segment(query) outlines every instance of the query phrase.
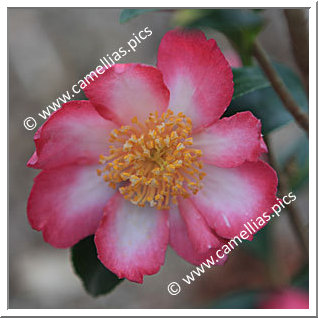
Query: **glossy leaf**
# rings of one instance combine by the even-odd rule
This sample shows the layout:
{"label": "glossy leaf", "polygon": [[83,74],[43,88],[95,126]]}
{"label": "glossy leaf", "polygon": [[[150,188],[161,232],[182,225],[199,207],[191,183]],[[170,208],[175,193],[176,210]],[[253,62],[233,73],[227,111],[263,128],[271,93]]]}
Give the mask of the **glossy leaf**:
{"label": "glossy leaf", "polygon": [[96,296],[108,293],[117,285],[123,280],[118,278],[118,277],[102,265],[102,263],[98,260],[97,255],[96,248],[94,242],[94,236],[89,236],[78,243],[72,247],[71,251],[72,255],[72,260],[75,271],[82,281],[87,292],[92,295]]}
{"label": "glossy leaf", "polygon": [[123,11],[122,9],[119,19],[120,23],[124,23],[130,20],[131,19],[136,17],[140,15],[145,13],[160,10],[158,9],[124,9]]}
{"label": "glossy leaf", "polygon": [[269,223],[262,229],[255,234],[252,241],[244,241],[242,248],[259,259],[265,262],[272,258],[272,249],[270,239],[270,223]]}
{"label": "glossy leaf", "polygon": [[259,89],[271,86],[269,82],[262,72],[259,67],[242,67],[240,68],[233,68],[232,70],[233,74],[234,88],[233,100],[244,95],[252,92]]}
{"label": "glossy leaf", "polygon": [[[235,99],[231,103],[223,116],[231,116],[237,112],[246,111],[250,111],[258,118],[262,120],[262,130],[263,134],[267,134],[273,130],[278,128],[294,120],[290,113],[285,108],[280,99],[271,87],[260,89]],[[275,63],[274,66],[282,78],[290,92],[299,106],[305,111],[308,112],[308,101],[300,80],[296,74],[289,68],[283,65]]]}

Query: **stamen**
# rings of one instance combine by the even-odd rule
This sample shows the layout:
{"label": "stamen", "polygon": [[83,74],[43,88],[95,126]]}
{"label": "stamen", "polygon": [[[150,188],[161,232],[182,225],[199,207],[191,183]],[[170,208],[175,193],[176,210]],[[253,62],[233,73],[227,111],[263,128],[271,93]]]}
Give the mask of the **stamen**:
{"label": "stamen", "polygon": [[203,165],[199,159],[202,155],[202,150],[191,148],[193,141],[191,136],[192,128],[192,121],[182,113],[175,115],[169,110],[160,116],[156,113],[150,114],[144,123],[140,123],[136,116],[131,120],[132,124],[112,131],[110,139],[109,156],[100,155],[99,161],[103,168],[97,170],[97,174],[102,177],[113,188],[117,187],[124,198],[139,206],[149,205],[158,209],[169,209],[170,203],[177,204],[177,196],[188,198],[191,194],[196,194],[202,187],[201,181],[206,173],[201,171]]}

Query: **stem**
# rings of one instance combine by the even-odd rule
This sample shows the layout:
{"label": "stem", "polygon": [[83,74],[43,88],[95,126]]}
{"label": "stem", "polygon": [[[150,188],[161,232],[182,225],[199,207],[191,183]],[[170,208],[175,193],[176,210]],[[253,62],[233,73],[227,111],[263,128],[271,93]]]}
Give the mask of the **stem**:
{"label": "stem", "polygon": [[[307,257],[308,257],[309,253],[308,243],[307,236],[304,231],[301,220],[300,221],[299,213],[295,205],[292,204],[287,206],[287,208],[289,211],[288,215],[295,232],[296,232],[298,239]],[[275,169],[279,177],[279,182],[278,191],[280,195],[286,195],[289,191],[288,181],[286,175],[279,169],[278,164],[271,150],[269,139],[265,136],[264,138],[268,148],[268,152],[269,162],[271,166]]]}
{"label": "stem", "polygon": [[258,61],[261,67],[271,83],[272,86],[282,101],[285,107],[292,115],[296,121],[299,125],[301,127],[309,134],[309,122],[308,115],[302,111],[289,92],[287,88],[284,83],[275,69],[272,65],[268,56],[261,46],[258,41],[255,41],[254,46],[254,55]]}
{"label": "stem", "polygon": [[308,26],[308,22],[307,15],[305,9],[285,9],[284,12],[287,22],[289,30],[293,52],[295,60],[301,72],[303,81],[307,92],[308,97],[309,85],[309,43]]}

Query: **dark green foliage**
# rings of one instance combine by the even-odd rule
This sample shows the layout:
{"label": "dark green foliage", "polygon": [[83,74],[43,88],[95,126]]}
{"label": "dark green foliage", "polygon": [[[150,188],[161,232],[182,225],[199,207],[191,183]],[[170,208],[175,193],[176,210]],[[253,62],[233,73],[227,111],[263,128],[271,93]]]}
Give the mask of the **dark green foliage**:
{"label": "dark green foliage", "polygon": [[[262,124],[262,130],[263,134],[267,134],[273,130],[292,121],[294,119],[286,109],[274,90],[270,87],[267,88],[259,89],[238,98],[232,101],[224,116],[230,116],[242,111],[251,111],[255,116],[261,120]],[[275,67],[291,93],[298,104],[304,111],[308,111],[308,101],[300,80],[296,74],[289,68],[283,65],[275,63]]]}
{"label": "dark green foliage", "polygon": [[121,13],[119,19],[120,23],[124,23],[128,21],[133,18],[145,13],[155,11],[159,9],[123,9]]}
{"label": "dark green foliage", "polygon": [[117,285],[123,280],[118,278],[118,277],[102,265],[102,263],[98,260],[97,255],[96,248],[94,242],[94,236],[89,236],[78,243],[71,248],[73,266],[77,274],[81,279],[87,292],[93,296],[96,296],[108,293]]}

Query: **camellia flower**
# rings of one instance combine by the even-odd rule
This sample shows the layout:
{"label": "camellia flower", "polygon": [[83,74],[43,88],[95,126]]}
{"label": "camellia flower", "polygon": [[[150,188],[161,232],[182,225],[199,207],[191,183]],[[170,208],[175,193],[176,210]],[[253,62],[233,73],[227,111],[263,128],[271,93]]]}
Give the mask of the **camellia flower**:
{"label": "camellia flower", "polygon": [[89,235],[94,234],[99,260],[118,277],[141,283],[144,275],[150,275],[158,272],[165,259],[165,253],[168,243],[181,257],[194,264],[199,264],[217,250],[221,245],[244,229],[244,223],[259,216],[275,202],[277,179],[275,172],[268,164],[258,158],[267,149],[261,135],[261,123],[249,112],[242,112],[228,118],[219,119],[231,101],[233,90],[233,77],[231,68],[213,39],[207,40],[202,32],[172,30],[164,36],[159,47],[157,68],[141,64],[128,64],[116,65],[107,70],[84,90],[89,100],[69,102],[51,116],[35,134],[36,149],[27,166],[43,170],[35,179],[28,203],[28,219],[33,228],[42,232],[45,241],[58,248],[70,247]]}
{"label": "camellia flower", "polygon": [[258,308],[263,309],[309,309],[309,294],[301,289],[298,289],[291,287],[278,291],[273,292],[266,296],[259,304]]}

